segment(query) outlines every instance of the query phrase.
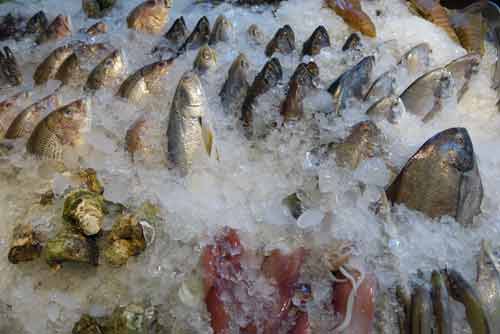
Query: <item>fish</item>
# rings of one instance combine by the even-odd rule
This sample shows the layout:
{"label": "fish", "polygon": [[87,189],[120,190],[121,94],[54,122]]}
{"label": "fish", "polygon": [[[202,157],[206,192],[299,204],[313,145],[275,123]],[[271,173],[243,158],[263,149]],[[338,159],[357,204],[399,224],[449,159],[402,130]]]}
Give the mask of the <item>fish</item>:
{"label": "fish", "polygon": [[36,69],[33,76],[34,81],[36,85],[40,85],[45,84],[49,80],[54,79],[60,67],[64,62],[67,58],[73,54],[73,46],[69,45],[65,45],[57,48],[48,55],[45,59]]}
{"label": "fish", "polygon": [[402,116],[406,111],[403,101],[396,95],[392,94],[382,98],[376,102],[368,109],[366,113],[372,120],[377,121],[384,119],[393,124],[397,124]]}
{"label": "fish", "polygon": [[0,39],[1,41],[16,37],[17,37],[20,31],[19,26],[23,19],[16,15],[15,17],[12,13],[8,13],[8,14],[0,17],[2,20],[0,24]]}
{"label": "fish", "polygon": [[432,334],[432,301],[429,292],[424,288],[418,285],[414,290],[411,299],[411,334]]}
{"label": "fish", "polygon": [[284,54],[288,54],[295,50],[295,35],[292,28],[288,25],[284,25],[284,26],[278,29],[274,36],[271,40],[267,45],[265,51],[265,55],[270,58],[276,52]]}
{"label": "fish", "polygon": [[282,78],[283,74],[281,64],[277,58],[273,58],[267,62],[255,78],[252,84],[248,90],[242,106],[241,117],[240,119],[247,139],[253,135],[253,112],[259,96],[264,94],[276,86]]}
{"label": "fish", "polygon": [[409,288],[406,283],[399,283],[396,287],[396,298],[400,307],[398,314],[398,322],[400,334],[411,334],[411,294]]}
{"label": "fish", "polygon": [[361,40],[360,36],[356,33],[351,33],[353,34],[350,34],[346,41],[343,45],[342,47],[342,51],[346,51],[358,49],[361,45]]}
{"label": "fish", "polygon": [[86,15],[90,18],[101,18],[109,13],[116,3],[116,0],[82,0],[82,8]]}
{"label": "fish", "polygon": [[39,11],[30,18],[26,24],[24,34],[26,35],[31,34],[42,33],[47,30],[49,24],[46,15],[43,11]]}
{"label": "fish", "polygon": [[172,4],[172,0],[147,0],[136,7],[131,11],[127,18],[127,24],[129,29],[132,29],[140,32],[152,34],[159,34],[167,23],[170,10]]}
{"label": "fish", "polygon": [[4,136],[5,132],[12,122],[17,115],[16,112],[19,107],[23,104],[25,100],[29,98],[31,92],[27,91],[22,91],[11,96],[0,102],[0,139]]}
{"label": "fish", "polygon": [[400,96],[408,112],[418,116],[425,122],[432,120],[443,108],[444,99],[450,97],[454,88],[452,74],[445,68],[438,68],[423,75],[413,82]]}
{"label": "fish", "polygon": [[206,16],[203,16],[197,23],[194,29],[181,46],[178,51],[178,54],[182,54],[189,50],[196,49],[209,42],[210,34],[210,24]]}
{"label": "fish", "polygon": [[461,45],[470,53],[477,53],[483,56],[485,51],[484,41],[486,33],[486,23],[480,11],[472,12],[466,8],[462,11],[454,11],[450,21],[452,26],[456,33]]}
{"label": "fish", "polygon": [[492,333],[498,333],[500,330],[500,250],[498,247],[494,247],[491,241],[483,240],[481,243],[481,248],[479,257],[477,261],[477,273],[476,282],[478,297],[484,307],[490,321],[490,328]]}
{"label": "fish", "polygon": [[445,31],[452,40],[456,42],[460,42],[451,24],[448,14],[447,10],[440,4],[439,0],[410,0],[409,3],[410,8],[425,19],[431,22]]}
{"label": "fish", "polygon": [[340,116],[348,100],[353,98],[362,99],[365,95],[365,91],[371,80],[372,73],[375,63],[375,56],[369,56],[364,58],[357,64],[346,71],[333,82],[328,89],[328,92],[333,96],[334,102],[334,113]]}
{"label": "fish", "polygon": [[184,19],[182,15],[181,17],[177,18],[169,29],[164,36],[172,45],[176,46],[183,42],[185,40],[188,35],[188,30]]}
{"label": "fish", "polygon": [[56,160],[62,160],[65,148],[68,147],[74,147],[80,144],[82,140],[82,136],[89,123],[87,101],[81,98],[53,111],[38,123],[31,134],[27,142],[26,146],[28,153],[35,155],[35,157]]}
{"label": "fish", "polygon": [[204,91],[199,78],[194,72],[185,72],[179,82],[173,100],[169,117],[167,132],[167,160],[179,169],[180,173],[184,176],[188,174],[197,155],[201,153],[204,147],[209,157],[212,154],[212,148],[213,136],[208,126],[205,118],[206,106]]}
{"label": "fish", "polygon": [[80,62],[78,56],[74,53],[68,57],[60,67],[55,76],[55,79],[61,81],[62,85],[67,85],[73,83],[80,82],[80,79],[82,79],[82,70],[80,66]]}
{"label": "fish", "polygon": [[144,138],[150,125],[145,115],[141,115],[129,128],[126,133],[125,141],[126,145],[126,150],[130,155],[133,162],[136,154],[146,154],[150,152],[150,145],[145,142]]}
{"label": "fish", "polygon": [[36,41],[39,44],[55,41],[70,36],[72,33],[71,25],[69,16],[65,16],[60,14],[50,23],[46,30],[41,33],[38,37]]}
{"label": "fish", "polygon": [[372,38],[376,37],[376,28],[373,22],[369,16],[363,11],[359,0],[326,0],[327,6],[334,10],[336,14],[340,16],[348,26],[357,31],[361,32],[362,34]]}
{"label": "fish", "polygon": [[378,98],[379,99],[395,93],[396,88],[397,84],[396,82],[397,68],[394,67],[380,75],[373,83],[369,89],[364,97],[365,101],[373,100]]}
{"label": "fish", "polygon": [[4,47],[4,52],[0,52],[0,68],[3,75],[12,86],[17,86],[23,84],[23,76],[18,63],[14,54],[11,49],[7,46]]}
{"label": "fish", "polygon": [[226,42],[230,40],[232,32],[233,27],[231,22],[223,15],[219,15],[216,20],[213,27],[210,35],[208,44],[211,46],[219,42]]}
{"label": "fish", "polygon": [[449,71],[452,75],[455,86],[457,89],[457,100],[460,101],[469,88],[469,83],[473,75],[476,75],[479,71],[479,67],[481,60],[481,56],[476,53],[469,53],[469,54],[454,60],[444,67]]}
{"label": "fish", "polygon": [[155,86],[161,78],[168,74],[173,65],[174,59],[164,60],[149,64],[143,67],[128,77],[121,85],[117,93],[117,95],[123,98],[128,99],[131,101],[136,102],[140,101],[144,96],[151,94]]}
{"label": "fish", "polygon": [[451,297],[455,300],[461,303],[465,307],[466,317],[470,327],[471,327],[472,333],[477,334],[488,334],[492,333],[486,311],[484,306],[479,299],[477,291],[464,279],[460,273],[452,269],[445,269],[444,273],[448,290]]}
{"label": "fish", "polygon": [[303,100],[310,91],[317,87],[317,83],[319,76],[319,67],[313,62],[307,63],[309,64],[302,63],[298,66],[291,78],[288,87],[285,99],[281,106],[281,114],[283,117],[285,122],[292,121],[292,120],[296,121],[301,119],[303,114]]}
{"label": "fish", "polygon": [[97,90],[103,87],[108,85],[125,71],[125,65],[123,55],[121,50],[116,50],[111,53],[96,66],[92,71],[89,76],[85,85],[85,90]]}
{"label": "fish", "polygon": [[314,56],[320,53],[322,48],[326,48],[331,46],[330,39],[328,32],[324,26],[320,25],[314,31],[308,39],[304,42],[302,51],[302,55]]}
{"label": "fish", "polygon": [[19,113],[10,125],[5,134],[5,138],[10,139],[14,139],[26,137],[30,135],[37,124],[47,112],[51,111],[59,107],[60,103],[57,94],[51,94],[29,106]]}
{"label": "fish", "polygon": [[453,217],[459,223],[465,226],[470,226],[473,222],[473,217],[480,213],[480,208],[483,197],[483,188],[480,175],[474,153],[473,145],[467,130],[463,128],[450,128],[435,135],[425,142],[409,160],[392,183],[386,190],[387,198],[394,204],[405,204],[409,209],[417,210],[432,218],[447,216]]}
{"label": "fish", "polygon": [[227,109],[232,109],[236,110],[241,109],[241,105],[246,95],[249,88],[249,83],[247,79],[247,76],[250,65],[245,53],[240,53],[232,63],[229,69],[227,78],[223,85],[219,95],[220,96],[222,105]]}
{"label": "fish", "polygon": [[200,48],[196,57],[193,65],[193,69],[198,75],[202,75],[206,73],[215,69],[217,65],[217,58],[216,51],[207,45],[205,45]]}
{"label": "fish", "polygon": [[256,44],[259,45],[264,44],[265,36],[261,29],[255,24],[251,24],[248,28],[247,30],[247,34],[250,40]]}
{"label": "fish", "polygon": [[453,330],[452,313],[447,289],[445,279],[441,272],[434,270],[431,277],[432,286],[432,290],[431,292],[433,308],[436,321],[437,334],[453,334]]}
{"label": "fish", "polygon": [[414,79],[419,76],[426,72],[430,66],[431,60],[430,56],[432,52],[432,49],[428,43],[420,43],[413,47],[403,55],[398,63],[398,66],[406,70],[411,79]]}
{"label": "fish", "polygon": [[100,21],[89,27],[85,32],[86,34],[93,37],[98,35],[106,33],[108,31],[108,27],[106,23],[102,21]]}
{"label": "fish", "polygon": [[331,144],[329,149],[334,151],[337,165],[353,170],[357,168],[361,162],[365,160],[381,154],[380,139],[381,133],[377,126],[372,121],[363,121],[356,124],[351,128],[350,133],[340,144]]}

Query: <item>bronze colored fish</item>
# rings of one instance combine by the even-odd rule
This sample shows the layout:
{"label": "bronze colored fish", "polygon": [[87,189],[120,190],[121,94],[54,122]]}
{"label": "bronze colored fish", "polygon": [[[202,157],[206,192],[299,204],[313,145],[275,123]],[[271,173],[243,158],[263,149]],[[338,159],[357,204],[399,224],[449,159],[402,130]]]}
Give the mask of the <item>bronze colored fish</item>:
{"label": "bronze colored fish", "polygon": [[171,1],[161,0],[147,0],[133,9],[127,18],[128,28],[145,33],[156,34],[160,33],[163,29],[167,22],[171,6]]}
{"label": "bronze colored fish", "polygon": [[410,0],[409,2],[412,9],[417,12],[417,14],[441,28],[447,33],[452,40],[459,42],[459,40],[450,22],[446,9],[440,4],[439,0]]}
{"label": "bronze colored fish", "polygon": [[78,100],[53,111],[42,120],[38,124],[33,131],[27,142],[27,151],[32,154],[40,158],[44,158],[56,160],[62,160],[65,147],[73,147],[81,143],[83,132],[88,125],[88,117],[86,101],[82,100]]}
{"label": "bronze colored fish", "polygon": [[37,124],[48,112],[59,107],[59,97],[55,94],[51,94],[28,107],[19,113],[10,125],[5,134],[5,138],[10,139],[22,138],[30,135]]}
{"label": "bronze colored fish", "polygon": [[347,25],[348,25],[353,29],[360,32],[365,35],[369,37],[376,37],[376,29],[374,24],[368,15],[362,10],[361,5],[359,0],[326,0],[327,6],[335,11],[335,13],[341,17]]}
{"label": "bronze colored fish", "polygon": [[110,54],[95,67],[90,74],[85,85],[85,89],[90,90],[97,90],[112,83],[116,79],[125,71],[125,65],[123,55],[121,50],[115,50]]}
{"label": "bronze colored fish", "polygon": [[49,80],[54,79],[56,74],[60,67],[64,62],[73,52],[73,47],[69,45],[59,47],[52,52],[45,59],[36,69],[33,78],[36,85],[40,85],[45,84]]}
{"label": "bronze colored fish", "polygon": [[483,189],[471,139],[465,128],[451,128],[437,134],[424,143],[420,148],[408,161],[392,184],[386,190],[387,197],[392,203],[405,205],[411,209],[417,210],[432,218],[449,215],[462,225],[472,225],[474,216],[480,214],[480,208],[483,196]]}
{"label": "bronze colored fish", "polygon": [[108,27],[106,23],[102,21],[99,21],[90,27],[86,30],[86,34],[93,37],[98,35],[106,33],[108,31]]}
{"label": "bronze colored fish", "polygon": [[164,60],[146,65],[127,78],[121,85],[118,91],[117,95],[135,102],[140,101],[145,96],[151,94],[155,84],[164,76],[167,75],[173,63],[173,59],[171,60]]}
{"label": "bronze colored fish", "polygon": [[51,23],[44,32],[41,33],[38,38],[37,41],[38,44],[54,41],[64,38],[71,35],[72,31],[71,30],[71,26],[69,17],[62,15],[58,15]]}
{"label": "bronze colored fish", "polygon": [[29,34],[42,33],[47,29],[49,24],[46,16],[44,12],[43,11],[39,11],[29,19],[26,25],[25,32],[25,34]]}

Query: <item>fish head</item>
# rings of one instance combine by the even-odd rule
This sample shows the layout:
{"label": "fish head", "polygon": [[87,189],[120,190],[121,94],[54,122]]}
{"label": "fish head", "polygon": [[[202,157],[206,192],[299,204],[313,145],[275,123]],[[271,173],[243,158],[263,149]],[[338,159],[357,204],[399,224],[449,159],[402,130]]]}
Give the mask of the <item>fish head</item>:
{"label": "fish head", "polygon": [[465,173],[473,169],[474,165],[474,152],[472,142],[470,136],[465,128],[451,128],[440,133],[430,139],[428,145],[436,145],[437,148],[440,155],[448,165],[452,166],[461,172]]}
{"label": "fish head", "polygon": [[79,99],[63,107],[56,110],[58,114],[58,122],[60,127],[67,128],[72,128],[78,130],[83,130],[88,127],[89,119],[87,111],[90,101],[87,99]]}
{"label": "fish head", "polygon": [[284,25],[283,27],[279,29],[274,38],[274,41],[278,47],[279,50],[290,51],[294,49],[295,49],[295,37],[293,29],[288,25]]}
{"label": "fish head", "polygon": [[210,33],[210,24],[208,18],[205,16],[203,16],[197,23],[195,28],[193,32],[193,34],[195,34],[203,36],[208,36]]}
{"label": "fish head", "polygon": [[316,48],[322,48],[329,47],[330,45],[330,39],[327,31],[325,27],[321,25],[316,28],[311,37],[311,42],[313,47]]}
{"label": "fish head", "polygon": [[246,73],[249,70],[250,66],[248,59],[245,54],[241,53],[240,53],[234,62],[234,71],[242,72]]}
{"label": "fish head", "polygon": [[161,76],[167,74],[174,61],[174,59],[170,59],[166,60],[162,60],[152,64],[152,71],[155,75],[156,76]]}
{"label": "fish head", "polygon": [[280,79],[281,81],[282,75],[282,68],[280,63],[277,58],[273,58],[266,63],[263,69],[259,74],[257,79],[264,89],[267,90],[275,86]]}
{"label": "fish head", "polygon": [[219,15],[216,20],[213,30],[217,32],[222,34],[226,34],[232,29],[232,25],[230,21],[223,15]]}
{"label": "fish head", "polygon": [[[178,101],[184,105],[194,107],[198,107],[203,104],[204,94],[201,82],[197,74],[193,72],[186,72],[182,77],[179,82],[174,100]],[[190,116],[197,117],[202,115],[188,115]],[[190,109],[197,110],[201,108],[188,108]]]}
{"label": "fish head", "polygon": [[207,65],[214,64],[216,63],[216,53],[213,49],[206,45],[205,45],[200,49],[199,53],[198,58],[200,62]]}

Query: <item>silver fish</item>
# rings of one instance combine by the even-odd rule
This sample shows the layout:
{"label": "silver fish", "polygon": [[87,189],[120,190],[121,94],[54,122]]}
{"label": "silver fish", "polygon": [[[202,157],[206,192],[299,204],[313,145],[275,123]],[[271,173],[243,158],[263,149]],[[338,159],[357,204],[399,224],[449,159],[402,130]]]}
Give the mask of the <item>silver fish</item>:
{"label": "silver fish", "polygon": [[348,100],[354,98],[362,99],[365,95],[365,91],[369,85],[370,81],[371,81],[372,71],[375,64],[375,56],[369,56],[364,58],[356,65],[346,71],[329,86],[328,91],[334,98],[334,113],[340,116]]}
{"label": "silver fish", "polygon": [[500,248],[494,248],[491,242],[483,240],[481,244],[481,250],[477,265],[477,286],[478,296],[485,308],[490,320],[490,325],[492,333],[500,333]]}
{"label": "silver fish", "polygon": [[196,155],[201,153],[204,147],[211,156],[213,136],[206,126],[204,118],[206,105],[203,88],[199,77],[193,72],[187,72],[181,78],[175,93],[170,113],[167,132],[168,160],[177,167],[184,176],[188,174],[195,159]]}
{"label": "silver fish", "polygon": [[226,42],[230,40],[233,27],[231,22],[223,15],[219,15],[216,20],[210,35],[209,41],[209,45],[214,45],[219,42]]}
{"label": "silver fish", "polygon": [[396,82],[397,68],[394,67],[380,75],[374,82],[368,90],[364,98],[365,101],[378,99],[395,93],[396,87]]}
{"label": "silver fish", "polygon": [[480,208],[483,196],[483,189],[471,139],[465,128],[451,128],[437,134],[424,143],[416,153],[412,156],[394,181],[386,190],[387,197],[393,203],[401,203],[412,209],[420,211],[432,218],[448,215],[454,218],[462,225],[472,225],[474,216],[480,214]]}
{"label": "silver fish", "polygon": [[452,75],[446,68],[438,68],[422,76],[412,83],[400,96],[408,112],[420,116],[424,122],[430,121],[433,117],[443,109],[444,100],[452,95],[453,87],[453,80]]}
{"label": "silver fish", "polygon": [[383,119],[385,119],[391,123],[395,124],[399,123],[400,118],[406,111],[404,104],[400,98],[396,95],[390,95],[385,97],[384,97],[376,102],[367,110],[366,114],[372,119],[376,121]]}
{"label": "silver fish", "polygon": [[247,75],[249,68],[249,62],[246,56],[241,52],[233,62],[228,72],[228,76],[219,94],[223,106],[229,109],[234,107],[234,111],[240,109],[244,98],[247,93],[249,87],[249,83],[247,79]]}
{"label": "silver fish", "polygon": [[453,75],[454,83],[457,89],[457,98],[459,102],[463,96],[467,91],[469,87],[469,83],[472,76],[478,73],[481,59],[481,55],[477,53],[469,53],[469,54],[454,60],[444,67]]}
{"label": "silver fish", "polygon": [[430,57],[432,50],[429,44],[425,43],[422,43],[417,45],[405,53],[399,61],[398,65],[404,68],[407,72],[411,79],[419,76],[427,71],[430,65]]}

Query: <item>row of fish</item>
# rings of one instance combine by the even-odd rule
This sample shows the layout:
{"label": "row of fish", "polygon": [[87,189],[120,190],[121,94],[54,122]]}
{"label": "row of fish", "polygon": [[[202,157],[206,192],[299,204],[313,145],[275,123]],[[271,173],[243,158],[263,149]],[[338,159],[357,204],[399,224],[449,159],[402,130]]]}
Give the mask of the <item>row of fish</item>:
{"label": "row of fish", "polygon": [[416,284],[412,294],[404,283],[397,286],[396,295],[401,308],[398,312],[399,332],[403,334],[420,334],[431,333],[450,334],[454,333],[454,325],[451,299],[463,304],[467,321],[473,334],[497,333],[500,329],[500,271],[498,249],[494,249],[490,242],[483,241],[478,261],[476,284],[471,284],[458,272],[452,269],[447,269],[440,271],[433,271],[431,277],[431,292],[424,283]]}

